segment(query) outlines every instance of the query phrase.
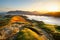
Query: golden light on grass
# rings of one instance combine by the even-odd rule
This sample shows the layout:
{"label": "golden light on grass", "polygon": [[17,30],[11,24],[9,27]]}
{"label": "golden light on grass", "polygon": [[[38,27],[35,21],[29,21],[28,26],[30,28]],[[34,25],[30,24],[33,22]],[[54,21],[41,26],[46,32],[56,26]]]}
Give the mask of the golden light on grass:
{"label": "golden light on grass", "polygon": [[25,22],[27,21],[23,18],[19,16],[15,16],[11,18],[11,22],[13,23],[14,22]]}

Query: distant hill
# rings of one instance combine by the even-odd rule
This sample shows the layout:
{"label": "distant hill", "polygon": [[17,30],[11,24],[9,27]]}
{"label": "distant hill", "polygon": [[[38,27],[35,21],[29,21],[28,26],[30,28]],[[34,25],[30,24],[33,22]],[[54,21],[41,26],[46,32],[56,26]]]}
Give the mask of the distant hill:
{"label": "distant hill", "polygon": [[12,14],[20,15],[21,14],[33,15],[36,15],[36,13],[27,11],[10,11],[6,13],[11,15]]}
{"label": "distant hill", "polygon": [[56,17],[60,17],[60,12],[48,12],[47,15]]}
{"label": "distant hill", "polygon": [[49,16],[60,17],[60,12],[53,12],[43,13],[45,14],[35,11],[31,12],[27,11],[9,11],[5,14],[10,15],[23,15],[21,14],[28,15],[34,15],[45,16]]}

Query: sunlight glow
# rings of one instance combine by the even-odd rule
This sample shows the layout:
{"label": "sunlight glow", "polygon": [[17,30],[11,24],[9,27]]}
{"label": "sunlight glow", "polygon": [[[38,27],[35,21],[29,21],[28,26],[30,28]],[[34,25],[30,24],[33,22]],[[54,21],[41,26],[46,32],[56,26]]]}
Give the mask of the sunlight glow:
{"label": "sunlight glow", "polygon": [[59,11],[59,9],[58,5],[54,4],[47,4],[45,8],[48,12],[52,12]]}

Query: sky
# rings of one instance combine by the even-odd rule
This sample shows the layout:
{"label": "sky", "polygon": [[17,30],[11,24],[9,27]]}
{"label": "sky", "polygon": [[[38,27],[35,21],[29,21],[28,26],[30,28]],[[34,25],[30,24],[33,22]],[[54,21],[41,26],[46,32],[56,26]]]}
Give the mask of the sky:
{"label": "sky", "polygon": [[39,11],[43,12],[44,10],[44,12],[49,11],[60,11],[60,0],[0,0],[0,12],[6,11],[17,10],[32,11]]}

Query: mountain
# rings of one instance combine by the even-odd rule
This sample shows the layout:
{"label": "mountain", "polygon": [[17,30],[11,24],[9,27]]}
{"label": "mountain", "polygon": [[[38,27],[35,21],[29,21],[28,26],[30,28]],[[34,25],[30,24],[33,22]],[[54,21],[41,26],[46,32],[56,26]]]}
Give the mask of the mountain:
{"label": "mountain", "polygon": [[60,12],[48,12],[47,15],[56,17],[60,17]]}
{"label": "mountain", "polygon": [[51,16],[56,17],[60,17],[60,12],[54,12],[42,13],[35,11],[31,12],[27,11],[9,11],[5,14],[10,15],[23,15],[21,14],[28,15],[34,15],[45,16]]}
{"label": "mountain", "polygon": [[6,13],[11,15],[12,14],[20,15],[21,14],[33,15],[37,14],[36,13],[27,11],[10,11]]}

